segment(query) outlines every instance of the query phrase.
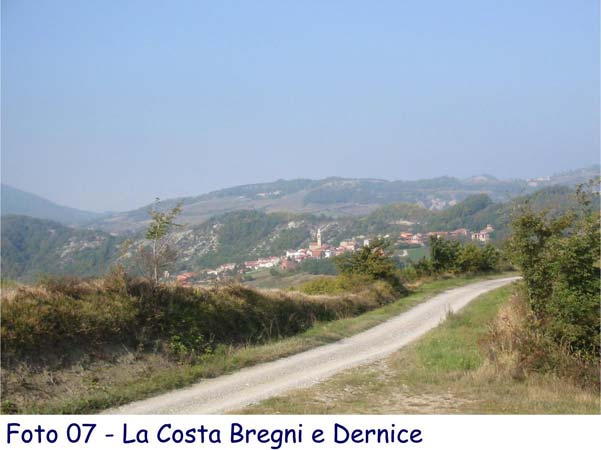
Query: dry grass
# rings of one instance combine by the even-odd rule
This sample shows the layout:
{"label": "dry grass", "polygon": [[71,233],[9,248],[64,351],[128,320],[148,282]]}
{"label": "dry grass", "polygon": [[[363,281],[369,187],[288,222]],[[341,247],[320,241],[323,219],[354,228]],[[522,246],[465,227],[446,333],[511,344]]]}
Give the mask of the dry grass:
{"label": "dry grass", "polygon": [[489,332],[483,340],[483,346],[487,355],[487,364],[500,377],[522,381],[542,376],[553,377],[564,381],[569,380],[569,384],[578,386],[597,392],[601,389],[601,382],[600,375],[601,369],[599,361],[570,350],[567,344],[559,344],[553,339],[549,337],[533,318],[524,298],[525,293],[520,289],[501,309],[495,320],[491,323]]}
{"label": "dry grass", "polygon": [[246,282],[243,284],[262,289],[289,289],[325,275],[315,275],[302,272],[289,275],[287,273],[283,276],[275,276],[270,274],[269,270],[264,270],[253,273],[254,280]]}

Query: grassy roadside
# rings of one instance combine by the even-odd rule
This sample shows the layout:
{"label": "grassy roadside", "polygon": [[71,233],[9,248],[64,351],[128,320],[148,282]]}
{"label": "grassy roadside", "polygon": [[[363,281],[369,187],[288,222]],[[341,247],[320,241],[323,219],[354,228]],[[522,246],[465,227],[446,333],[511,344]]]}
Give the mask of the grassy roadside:
{"label": "grassy roadside", "polygon": [[501,413],[528,414],[562,413],[567,414],[599,414],[599,398],[597,394],[577,387],[550,375],[531,374],[519,381],[496,372],[481,352],[479,342],[488,331],[489,324],[512,293],[512,286],[507,286],[481,296],[459,313],[452,315],[441,325],[413,344],[380,362],[350,370],[313,387],[270,399],[245,409],[241,413],[260,414],[348,414],[352,413],[377,414]]}
{"label": "grassy roadside", "polygon": [[[341,339],[371,327],[424,301],[437,293],[478,280],[503,276],[497,275],[490,277],[460,277],[434,281],[415,288],[412,294],[386,306],[356,317],[319,324],[301,334],[264,345],[239,347],[220,347],[215,353],[203,356],[198,364],[192,365],[174,363],[156,354],[137,355],[125,350],[118,358],[108,362],[83,362],[77,366],[60,372],[44,372],[35,374],[35,379],[31,378],[31,371],[23,370],[22,384],[33,386],[42,392],[32,401],[20,402],[22,406],[15,412],[24,413],[89,413],[116,406],[190,384],[203,378],[209,378],[232,372],[248,366],[270,361]],[[7,396],[3,396],[3,407],[5,412],[11,412],[11,404],[4,404]],[[18,371],[10,376],[20,377]]]}

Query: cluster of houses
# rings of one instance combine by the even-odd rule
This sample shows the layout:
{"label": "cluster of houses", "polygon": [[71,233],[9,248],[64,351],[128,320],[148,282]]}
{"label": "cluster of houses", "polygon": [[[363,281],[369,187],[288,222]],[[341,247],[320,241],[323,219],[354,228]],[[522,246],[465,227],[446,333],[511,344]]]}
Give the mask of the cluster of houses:
{"label": "cluster of houses", "polygon": [[[176,283],[183,285],[188,285],[202,275],[206,277],[219,277],[225,274],[238,273],[242,274],[248,272],[261,269],[278,267],[284,270],[290,270],[295,268],[297,264],[307,259],[315,259],[328,258],[355,251],[363,246],[368,246],[370,241],[364,236],[342,241],[337,247],[322,242],[321,228],[317,230],[316,241],[310,243],[309,247],[286,251],[285,255],[279,256],[273,256],[245,262],[241,264],[229,263],[223,264],[214,269],[206,269],[200,273],[186,272],[176,276]],[[399,238],[402,243],[424,246],[431,237],[454,239],[469,239],[485,243],[490,242],[490,234],[495,230],[489,223],[483,230],[472,232],[465,228],[449,231],[438,231],[422,233],[401,232]]]}
{"label": "cluster of houses", "polygon": [[253,261],[247,261],[243,263],[244,268],[251,270],[256,270],[264,268],[271,268],[275,267],[279,265],[282,259],[281,257],[271,256],[272,257],[263,258]]}
{"label": "cluster of houses", "polygon": [[369,245],[369,240],[362,236],[356,239],[347,240],[341,241],[338,247],[333,246],[322,242],[321,228],[317,230],[316,241],[309,244],[309,248],[304,248],[286,251],[285,258],[296,262],[301,262],[306,259],[327,258],[333,257],[350,251],[351,253],[361,246],[357,239],[362,239],[363,246]]}
{"label": "cluster of houses", "polygon": [[332,246],[322,241],[321,229],[318,229],[315,242],[311,242],[308,248],[303,248],[286,251],[285,255],[279,256],[272,256],[250,261],[246,261],[240,264],[232,263],[223,264],[214,269],[206,269],[198,273],[194,272],[185,272],[176,276],[176,282],[181,285],[185,286],[200,278],[215,277],[219,277],[226,274],[237,273],[241,274],[252,271],[261,269],[278,267],[284,270],[293,270],[302,260],[311,259],[330,258],[348,252],[353,252],[362,246],[369,246],[369,240],[363,236],[349,240],[341,241],[338,247]]}
{"label": "cluster of houses", "polygon": [[425,245],[431,237],[454,239],[467,239],[468,237],[472,240],[487,243],[490,241],[490,236],[494,229],[492,225],[488,224],[485,229],[475,232],[470,232],[467,228],[462,228],[451,231],[436,231],[425,233],[420,233],[400,232],[400,241],[407,244]]}

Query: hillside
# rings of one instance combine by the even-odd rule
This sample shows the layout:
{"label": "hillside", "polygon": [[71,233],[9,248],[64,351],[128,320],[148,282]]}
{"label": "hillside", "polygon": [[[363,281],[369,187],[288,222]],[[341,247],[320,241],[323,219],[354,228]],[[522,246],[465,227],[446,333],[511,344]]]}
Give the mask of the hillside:
{"label": "hillside", "polygon": [[[212,218],[199,225],[188,224],[172,233],[171,240],[178,253],[178,261],[172,272],[214,268],[225,263],[238,263],[263,257],[282,255],[288,250],[307,246],[314,239],[317,228],[321,228],[325,243],[336,246],[342,241],[358,236],[389,235],[395,237],[402,231],[422,232],[433,231],[446,231],[464,227],[474,231],[491,224],[495,227],[494,239],[498,242],[507,237],[509,220],[516,203],[528,200],[538,209],[549,208],[560,211],[568,208],[573,201],[573,189],[559,186],[547,188],[509,202],[495,203],[487,196],[480,193],[441,211],[432,211],[413,204],[399,203],[382,207],[365,216],[334,218],[309,214],[285,213],[269,213],[253,210],[232,211]],[[2,217],[2,272],[4,277],[33,281],[41,273],[68,273],[80,275],[100,275],[119,258],[119,246],[125,238],[100,231],[74,229],[52,222],[20,216]],[[144,243],[141,232],[131,235],[134,248]],[[127,265],[131,262],[127,257],[120,261]]]}
{"label": "hillside", "polygon": [[53,220],[66,225],[79,225],[101,217],[103,214],[81,210],[59,205],[37,195],[17,189],[2,183],[1,188],[1,215],[26,215],[35,218]]}
{"label": "hillside", "polygon": [[[214,216],[233,211],[247,209],[254,209],[269,213],[283,211],[310,214],[322,214],[332,218],[357,217],[366,215],[385,205],[402,202],[416,205],[429,210],[438,210],[452,205],[475,193],[485,193],[497,201],[532,189],[528,187],[526,182],[505,182],[487,179],[487,182],[475,183],[469,180],[463,181],[448,176],[436,179],[419,181],[394,181],[355,179],[331,178],[321,180],[282,180],[272,183],[242,186],[214,192],[196,197],[183,198],[183,209],[182,220],[190,224],[199,224]],[[108,231],[122,232],[129,229],[136,229],[144,226],[147,216],[145,207],[133,211],[94,221],[90,226]],[[175,204],[176,200],[168,200],[165,205]]]}
{"label": "hillside", "polygon": [[118,246],[120,239],[103,232],[97,231],[73,229],[52,221],[31,218],[26,216],[17,216],[11,215],[2,217],[1,226],[1,270],[3,278],[16,279],[31,281],[44,274],[63,274],[83,276],[90,276],[103,273],[118,256]]}
{"label": "hillside", "polygon": [[[355,179],[334,177],[318,180],[300,179],[286,180],[233,187],[197,196],[165,200],[165,206],[173,205],[180,199],[183,203],[182,220],[191,225],[197,225],[213,217],[232,211],[253,209],[268,213],[283,211],[304,214],[325,215],[332,218],[357,217],[368,215],[383,206],[398,203],[408,203],[433,211],[441,210],[458,203],[475,194],[485,194],[494,202],[506,201],[510,198],[531,193],[539,189],[559,184],[569,186],[584,183],[598,174],[600,167],[594,166],[548,177],[524,180],[500,180],[488,175],[476,176],[465,179],[445,177],[413,181],[390,181],[374,179]],[[93,221],[89,226],[111,232],[121,232],[143,228],[147,219],[147,206],[132,211],[116,214]]]}

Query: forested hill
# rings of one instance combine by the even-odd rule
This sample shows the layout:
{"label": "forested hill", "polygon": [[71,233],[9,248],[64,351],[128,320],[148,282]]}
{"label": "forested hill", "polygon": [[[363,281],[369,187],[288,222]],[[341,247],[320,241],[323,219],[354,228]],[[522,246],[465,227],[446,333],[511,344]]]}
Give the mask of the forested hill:
{"label": "forested hill", "polygon": [[121,239],[100,231],[74,229],[52,221],[32,218],[27,216],[10,215],[2,217],[1,230],[1,272],[3,278],[27,280],[33,280],[46,273],[86,276],[93,276],[103,273],[118,256],[118,247]]}
{"label": "forested hill", "polygon": [[[494,239],[501,240],[508,235],[508,224],[517,202],[529,201],[536,209],[546,208],[564,211],[574,202],[574,191],[566,187],[551,187],[511,202],[495,203],[486,195],[474,195],[443,211],[432,211],[413,204],[399,203],[382,207],[365,216],[334,218],[309,214],[285,213],[269,213],[253,210],[232,211],[212,218],[199,225],[188,225],[174,232],[173,241],[179,255],[175,271],[217,267],[224,263],[247,261],[261,257],[282,255],[286,250],[306,246],[313,239],[317,227],[322,227],[325,242],[336,245],[341,241],[360,235],[372,236],[380,234],[396,237],[400,231],[424,232],[429,231],[445,231],[463,227],[477,231],[491,223],[495,228]],[[2,217],[2,277],[33,281],[42,273],[85,275],[99,275],[117,261],[124,238],[99,231],[73,229],[54,222],[21,216]],[[143,243],[141,232],[133,236],[134,246]]]}
{"label": "forested hill", "polygon": [[494,236],[497,241],[504,239],[509,231],[509,223],[517,205],[528,202],[536,211],[547,210],[551,213],[565,211],[575,204],[575,190],[565,186],[552,186],[540,190],[528,195],[519,196],[514,199],[504,202],[493,202],[491,198],[484,194],[473,195],[455,205],[440,211],[432,211],[412,204],[398,203],[381,207],[367,216],[356,218],[347,222],[349,231],[358,234],[386,234],[406,230],[416,232],[441,231],[449,231],[461,228],[466,228],[470,230],[479,230],[492,223],[496,231]]}

